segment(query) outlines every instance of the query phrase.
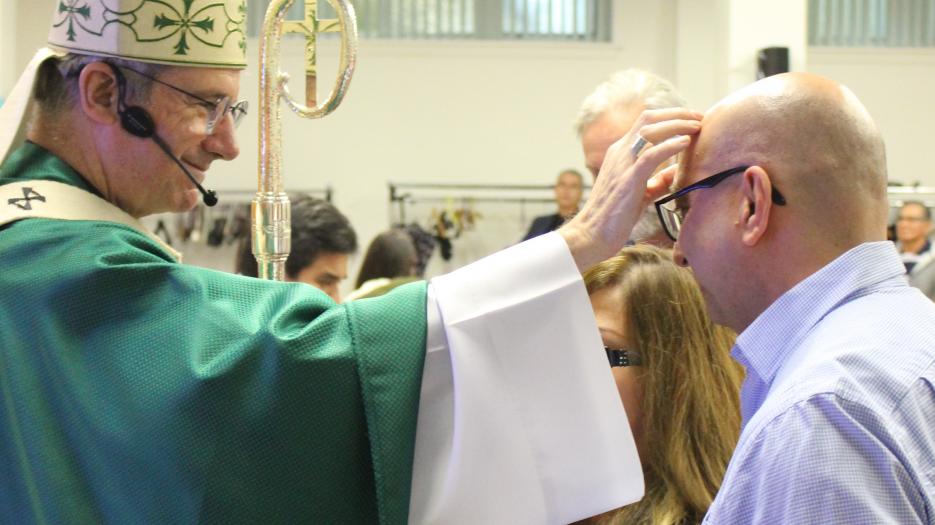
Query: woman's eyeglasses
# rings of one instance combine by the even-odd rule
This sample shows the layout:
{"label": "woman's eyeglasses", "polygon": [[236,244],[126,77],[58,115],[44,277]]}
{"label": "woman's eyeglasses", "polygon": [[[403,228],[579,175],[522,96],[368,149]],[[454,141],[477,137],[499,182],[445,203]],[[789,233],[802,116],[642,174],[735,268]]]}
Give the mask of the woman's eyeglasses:
{"label": "woman's eyeglasses", "polygon": [[641,356],[639,352],[634,350],[621,349],[611,348],[606,346],[604,347],[610,366],[614,367],[642,366]]}

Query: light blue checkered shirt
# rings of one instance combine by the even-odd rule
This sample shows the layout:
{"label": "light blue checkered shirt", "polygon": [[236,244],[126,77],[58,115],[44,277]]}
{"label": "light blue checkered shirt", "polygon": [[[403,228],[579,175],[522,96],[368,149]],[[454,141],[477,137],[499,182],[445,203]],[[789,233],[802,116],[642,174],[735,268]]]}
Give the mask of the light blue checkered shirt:
{"label": "light blue checkered shirt", "polygon": [[766,523],[771,524],[935,524],[935,304],[905,282],[903,263],[891,242],[860,244],[791,289],[770,306],[738,338],[732,355],[748,369],[741,393],[743,430],[720,490],[704,522],[714,524]]}

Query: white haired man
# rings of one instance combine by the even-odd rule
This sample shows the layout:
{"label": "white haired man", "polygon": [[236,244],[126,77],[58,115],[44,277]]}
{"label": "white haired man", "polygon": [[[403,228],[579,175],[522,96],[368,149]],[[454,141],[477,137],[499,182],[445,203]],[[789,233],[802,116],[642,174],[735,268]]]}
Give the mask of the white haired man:
{"label": "white haired man", "polygon": [[[685,107],[686,101],[671,82],[650,72],[632,68],[616,72],[607,80],[598,85],[583,101],[576,117],[574,126],[581,143],[586,165],[595,180],[603,163],[608,148],[627,133],[644,110]],[[673,244],[662,231],[654,209],[650,205],[643,213],[631,235],[631,240],[670,248]]]}

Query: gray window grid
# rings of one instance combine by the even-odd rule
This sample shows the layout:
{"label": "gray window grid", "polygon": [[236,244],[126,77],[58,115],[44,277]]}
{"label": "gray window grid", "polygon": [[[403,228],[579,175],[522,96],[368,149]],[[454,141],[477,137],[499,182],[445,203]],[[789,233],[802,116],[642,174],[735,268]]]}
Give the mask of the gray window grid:
{"label": "gray window grid", "polygon": [[839,47],[935,47],[935,0],[808,0],[808,33],[809,45]]}
{"label": "gray window grid", "polygon": [[[603,42],[611,42],[612,0],[353,0],[358,20],[358,30],[361,38],[412,40],[428,39],[437,40],[524,40]],[[248,36],[257,36],[269,0],[249,0],[248,5]],[[296,0],[287,13],[287,19],[301,19],[304,10],[302,0]],[[318,0],[319,18],[333,18],[335,13],[326,0]]]}

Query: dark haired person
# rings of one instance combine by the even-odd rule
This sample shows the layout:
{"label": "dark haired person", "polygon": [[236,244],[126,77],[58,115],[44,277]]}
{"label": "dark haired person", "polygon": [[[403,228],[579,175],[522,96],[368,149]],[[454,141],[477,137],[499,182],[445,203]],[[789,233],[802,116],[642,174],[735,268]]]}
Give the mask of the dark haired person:
{"label": "dark haired person", "polygon": [[365,253],[357,279],[355,290],[348,295],[347,300],[376,296],[384,294],[396,287],[419,278],[416,274],[418,262],[417,253],[413,239],[405,229],[393,229],[379,234],[372,240]]}
{"label": "dark haired person", "polygon": [[[338,209],[328,202],[308,195],[304,195],[291,200],[292,225],[291,232],[291,250],[285,265],[286,280],[309,284],[324,291],[336,302],[340,302],[339,284],[348,277],[348,257],[358,250],[356,235],[348,220]],[[258,266],[252,250],[250,237],[241,241],[237,256],[236,272],[242,275],[258,277]]]}

